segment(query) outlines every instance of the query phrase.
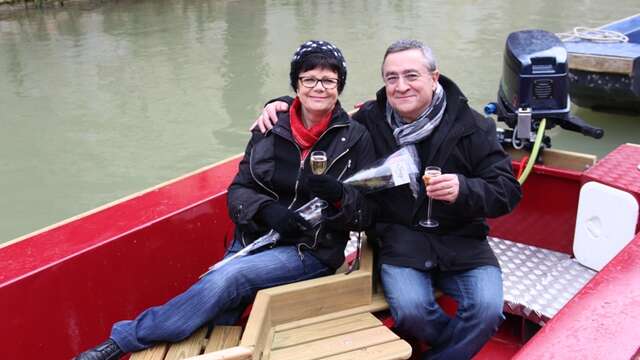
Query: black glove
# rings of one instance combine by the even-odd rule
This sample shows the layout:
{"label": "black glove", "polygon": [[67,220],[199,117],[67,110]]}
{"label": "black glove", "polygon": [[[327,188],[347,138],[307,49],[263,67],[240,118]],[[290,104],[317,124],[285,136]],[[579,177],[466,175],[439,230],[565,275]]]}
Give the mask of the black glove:
{"label": "black glove", "polygon": [[330,203],[334,203],[342,199],[343,191],[343,184],[335,178],[327,175],[312,175],[306,178],[306,186],[310,192],[319,198],[327,201]]}
{"label": "black glove", "polygon": [[299,214],[276,202],[272,202],[260,209],[258,215],[259,219],[263,221],[267,226],[273,229],[283,237],[292,237],[302,234],[304,231],[312,229],[312,225]]}

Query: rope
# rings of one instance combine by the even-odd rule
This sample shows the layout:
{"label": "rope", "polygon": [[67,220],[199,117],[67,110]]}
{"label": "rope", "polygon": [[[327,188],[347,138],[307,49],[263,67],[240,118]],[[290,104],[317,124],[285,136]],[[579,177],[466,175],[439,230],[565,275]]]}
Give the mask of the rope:
{"label": "rope", "polygon": [[560,33],[556,34],[561,40],[565,42],[585,40],[602,43],[625,43],[629,41],[628,37],[620,32],[609,30],[581,27],[575,27],[572,32]]}

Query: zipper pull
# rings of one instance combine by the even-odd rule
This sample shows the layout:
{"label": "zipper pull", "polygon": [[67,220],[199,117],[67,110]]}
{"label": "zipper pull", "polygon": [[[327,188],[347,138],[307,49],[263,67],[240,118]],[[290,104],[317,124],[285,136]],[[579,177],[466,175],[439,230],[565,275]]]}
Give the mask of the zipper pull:
{"label": "zipper pull", "polygon": [[342,171],[339,175],[337,179],[337,180],[341,180],[341,179],[347,171],[351,166],[351,159],[349,159],[347,163],[347,165]]}

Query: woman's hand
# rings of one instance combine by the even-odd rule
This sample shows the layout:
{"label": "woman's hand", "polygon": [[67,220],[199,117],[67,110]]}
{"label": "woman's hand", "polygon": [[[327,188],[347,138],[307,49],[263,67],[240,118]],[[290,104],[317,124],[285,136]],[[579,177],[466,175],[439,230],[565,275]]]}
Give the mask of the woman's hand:
{"label": "woman's hand", "polygon": [[333,204],[341,200],[343,192],[343,186],[341,182],[331,176],[325,175],[312,175],[307,178],[306,185],[310,192],[319,198],[325,200],[330,203]]}
{"label": "woman's hand", "polygon": [[280,101],[276,101],[266,105],[262,112],[252,125],[250,130],[253,130],[257,125],[260,130],[263,134],[274,126],[277,121],[277,112],[281,112],[289,110],[289,106],[286,102]]}
{"label": "woman's hand", "polygon": [[258,215],[263,222],[270,228],[276,231],[283,237],[294,237],[300,235],[305,231],[310,230],[313,228],[301,215],[286,207],[275,202],[272,202],[261,209]]}
{"label": "woman's hand", "polygon": [[426,188],[428,196],[436,200],[439,200],[451,203],[455,202],[459,194],[459,182],[457,174],[442,174],[442,175],[430,178],[429,184]]}

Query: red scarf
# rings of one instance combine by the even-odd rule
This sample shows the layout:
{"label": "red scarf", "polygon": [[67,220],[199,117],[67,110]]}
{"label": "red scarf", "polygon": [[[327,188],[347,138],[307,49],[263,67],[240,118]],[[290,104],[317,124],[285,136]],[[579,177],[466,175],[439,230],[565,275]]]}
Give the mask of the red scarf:
{"label": "red scarf", "polygon": [[304,160],[308,154],[311,148],[328,127],[332,115],[332,111],[328,112],[324,118],[318,123],[308,129],[303,124],[301,115],[302,107],[301,103],[298,97],[296,97],[289,111],[292,134],[295,141],[301,149],[301,160]]}

